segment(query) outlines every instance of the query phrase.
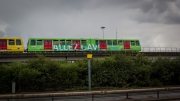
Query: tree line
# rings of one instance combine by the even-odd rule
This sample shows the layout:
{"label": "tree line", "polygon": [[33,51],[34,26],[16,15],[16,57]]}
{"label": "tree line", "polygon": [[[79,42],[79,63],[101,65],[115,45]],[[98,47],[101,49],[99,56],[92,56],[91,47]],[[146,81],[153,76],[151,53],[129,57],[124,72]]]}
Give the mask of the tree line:
{"label": "tree line", "polygon": [[[163,57],[159,56],[158,58],[154,59],[149,58],[140,53],[138,53],[135,57],[122,54],[118,54],[103,58],[104,59],[91,59],[91,69],[92,89],[99,89],[118,88],[141,87],[156,87],[174,85],[180,85],[180,57],[175,58],[171,59],[167,57]],[[16,63],[18,62],[7,64],[0,64],[0,93],[10,93],[12,89],[12,82],[16,82],[16,92],[28,92],[49,91],[53,91],[76,90],[88,90],[88,64],[87,59],[79,60],[74,63],[69,62],[65,61],[54,61],[48,58],[39,55],[38,58],[30,60],[25,63]]]}

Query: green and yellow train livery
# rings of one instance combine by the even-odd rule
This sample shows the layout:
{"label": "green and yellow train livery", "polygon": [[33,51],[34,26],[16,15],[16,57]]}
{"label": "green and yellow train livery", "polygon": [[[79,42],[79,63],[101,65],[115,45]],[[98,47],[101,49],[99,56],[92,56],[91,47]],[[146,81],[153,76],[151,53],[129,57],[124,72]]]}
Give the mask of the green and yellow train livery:
{"label": "green and yellow train livery", "polygon": [[110,39],[92,38],[29,38],[28,43],[28,52],[58,52],[75,51],[137,51],[141,51],[141,47],[140,42],[138,39]]}

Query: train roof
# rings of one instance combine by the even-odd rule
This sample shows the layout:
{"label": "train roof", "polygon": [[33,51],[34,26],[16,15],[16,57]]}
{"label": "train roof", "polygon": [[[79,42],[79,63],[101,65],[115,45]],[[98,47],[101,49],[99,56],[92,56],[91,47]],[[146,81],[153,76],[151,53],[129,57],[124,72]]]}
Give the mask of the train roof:
{"label": "train roof", "polygon": [[42,39],[40,40],[47,39],[53,39],[51,40],[63,39],[67,40],[78,39],[83,40],[90,39],[103,40],[138,40],[140,39],[135,39],[131,38],[133,39],[127,38],[103,38],[105,39],[101,38],[28,38],[31,39]]}
{"label": "train roof", "polygon": [[23,39],[20,37],[0,37],[0,39]]}

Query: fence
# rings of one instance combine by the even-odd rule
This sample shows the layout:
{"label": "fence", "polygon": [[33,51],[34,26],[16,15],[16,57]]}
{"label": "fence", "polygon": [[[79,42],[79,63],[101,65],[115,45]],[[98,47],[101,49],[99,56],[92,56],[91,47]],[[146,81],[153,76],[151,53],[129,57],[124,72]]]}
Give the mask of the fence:
{"label": "fence", "polygon": [[180,48],[170,47],[142,47],[142,52],[180,52]]}
{"label": "fence", "polygon": [[59,92],[53,93],[39,93],[35,94],[37,93],[27,94],[6,94],[0,95],[0,99],[7,99],[7,101],[9,101],[9,99],[19,99],[34,98],[38,98],[51,97],[52,99],[52,101],[54,101],[54,97],[58,97],[73,96],[81,96],[92,95],[92,101],[94,101],[94,95],[99,95],[114,94],[122,94],[122,93],[126,94],[126,99],[130,98],[129,97],[129,93],[135,93],[150,92],[156,92],[157,94],[157,98],[160,98],[160,91],[165,91],[180,90],[180,87],[168,87],[164,88],[156,88],[140,89],[135,89],[119,90],[112,90],[96,91],[89,91],[73,92],[61,92],[57,93]]}

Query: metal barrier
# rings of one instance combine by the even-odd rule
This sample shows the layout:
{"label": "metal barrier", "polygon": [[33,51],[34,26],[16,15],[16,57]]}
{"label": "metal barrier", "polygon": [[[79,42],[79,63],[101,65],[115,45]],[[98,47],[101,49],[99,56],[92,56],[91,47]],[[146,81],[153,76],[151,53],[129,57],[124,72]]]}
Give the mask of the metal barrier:
{"label": "metal barrier", "polygon": [[[142,52],[180,52],[180,48],[172,47],[142,47],[141,53]],[[25,51],[24,53],[26,53]],[[105,51],[105,50],[104,49],[104,51]],[[82,50],[82,52],[83,52],[83,51]]]}
{"label": "metal barrier", "polygon": [[180,87],[167,87],[163,88],[156,88],[140,89],[135,89],[119,90],[112,90],[96,91],[90,91],[74,92],[64,92],[48,93],[39,93],[35,94],[37,93],[25,94],[4,94],[0,95],[0,99],[7,99],[7,101],[9,101],[9,99],[19,99],[34,98],[38,98],[51,97],[52,99],[52,101],[54,100],[54,97],[58,97],[73,96],[81,96],[92,95],[92,101],[94,101],[94,95],[101,95],[114,94],[118,94],[122,93],[126,94],[126,99],[130,98],[129,97],[129,93],[135,93],[150,92],[156,92],[157,94],[157,98],[160,98],[160,91],[165,91],[180,90]]}
{"label": "metal barrier", "polygon": [[180,48],[172,47],[142,47],[142,51],[140,52],[180,52]]}
{"label": "metal barrier", "polygon": [[[141,47],[141,52],[180,52],[180,48],[172,47]],[[63,52],[67,53],[68,52],[77,52],[75,51],[60,51],[60,52],[64,53]],[[105,51],[109,52],[109,50],[99,51],[98,50],[96,51],[95,52],[107,52]],[[35,53],[41,53],[40,51],[36,51],[38,52],[32,52]],[[80,52],[88,52],[86,51],[80,50],[82,51]],[[26,51],[22,52],[25,53],[29,53]],[[51,53],[57,52],[55,51],[51,52],[49,53]],[[128,52],[130,50],[124,50]],[[95,51],[87,51],[89,52],[93,52]],[[0,53],[2,52],[4,51],[0,51]],[[46,53],[46,52],[43,52],[42,53]],[[27,49],[26,46],[25,49]],[[113,51],[112,51],[110,52],[115,52]],[[49,52],[47,52],[48,54]]]}

